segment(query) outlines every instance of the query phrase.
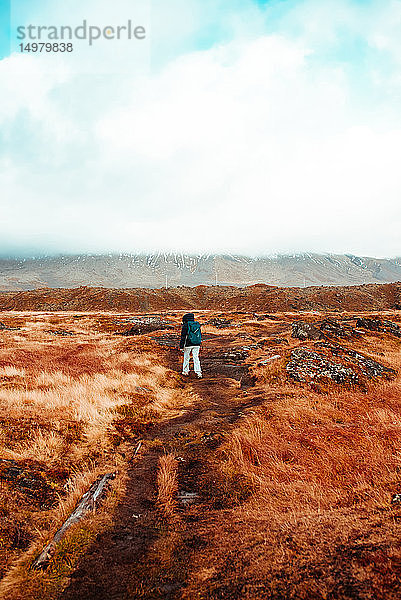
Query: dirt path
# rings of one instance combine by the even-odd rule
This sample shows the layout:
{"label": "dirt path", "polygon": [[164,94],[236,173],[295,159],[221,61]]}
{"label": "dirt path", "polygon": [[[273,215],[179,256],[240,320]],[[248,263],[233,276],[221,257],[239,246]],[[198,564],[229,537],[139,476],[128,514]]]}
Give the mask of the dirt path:
{"label": "dirt path", "polygon": [[[78,599],[87,600],[118,600],[127,598],[166,599],[179,598],[190,566],[191,552],[196,552],[197,542],[194,533],[197,523],[206,518],[210,501],[199,494],[198,483],[208,469],[208,459],[213,454],[235,422],[248,410],[263,401],[257,398],[247,399],[246,391],[240,389],[239,383],[223,376],[212,376],[204,371],[204,378],[198,381],[193,374],[186,383],[189,393],[195,392],[198,399],[178,418],[169,420],[156,425],[143,437],[144,449],[133,462],[130,470],[126,494],[116,510],[112,527],[100,535],[83,558],[79,567],[74,573],[68,587],[61,596],[64,600]],[[155,504],[158,461],[165,450],[176,452],[179,457],[179,467],[178,476],[181,501],[176,515],[170,523],[161,521],[159,512]],[[175,350],[166,350],[165,358],[171,367],[177,368],[177,355]],[[208,354],[213,352],[222,340],[216,339]],[[160,440],[159,444],[152,447],[146,442]]]}

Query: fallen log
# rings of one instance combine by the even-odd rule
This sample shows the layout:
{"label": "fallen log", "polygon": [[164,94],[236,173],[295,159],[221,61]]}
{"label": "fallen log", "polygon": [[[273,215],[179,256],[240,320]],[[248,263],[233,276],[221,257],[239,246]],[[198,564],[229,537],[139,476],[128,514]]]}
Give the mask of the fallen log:
{"label": "fallen log", "polygon": [[42,551],[32,564],[32,569],[41,569],[46,568],[54,552],[57,545],[63,538],[70,527],[78,522],[90,511],[95,509],[96,505],[105,493],[108,482],[116,477],[116,473],[108,473],[98,478],[91,486],[88,491],[84,494],[74,510],[56,533],[51,541]]}

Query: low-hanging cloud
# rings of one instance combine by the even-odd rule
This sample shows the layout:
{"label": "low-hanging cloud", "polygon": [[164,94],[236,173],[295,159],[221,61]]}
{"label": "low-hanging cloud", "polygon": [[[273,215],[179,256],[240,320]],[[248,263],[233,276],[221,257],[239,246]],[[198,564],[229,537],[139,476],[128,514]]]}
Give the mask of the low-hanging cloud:
{"label": "low-hanging cloud", "polygon": [[[64,69],[49,75],[37,58],[14,55],[1,61],[0,132],[2,143],[0,162],[1,206],[0,231],[3,248],[30,249],[52,252],[184,250],[190,252],[226,251],[253,254],[300,251],[327,251],[384,256],[399,255],[401,174],[398,165],[401,148],[401,125],[395,104],[401,85],[397,72],[401,46],[392,23],[401,3],[372,4],[369,13],[346,1],[338,3],[334,20],[328,3],[302,2],[271,28],[267,13],[249,4],[251,30],[243,32],[235,20],[231,38],[203,49],[181,52],[150,72],[130,78],[120,73],[110,78],[77,76],[66,61]],[[338,28],[346,22],[346,39],[357,39],[370,64],[355,56],[338,54]],[[361,19],[366,30],[362,38]]]}

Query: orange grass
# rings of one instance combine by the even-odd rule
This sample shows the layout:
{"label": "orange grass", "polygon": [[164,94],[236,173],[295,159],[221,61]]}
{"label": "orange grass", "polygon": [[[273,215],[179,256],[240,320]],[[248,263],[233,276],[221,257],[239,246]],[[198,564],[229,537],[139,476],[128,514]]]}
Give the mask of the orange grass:
{"label": "orange grass", "polygon": [[[203,597],[209,600],[223,597],[278,600],[289,599],[395,599],[401,596],[401,508],[391,504],[393,494],[401,492],[401,340],[388,335],[370,333],[349,345],[399,371],[396,380],[389,382],[371,381],[366,391],[347,390],[335,384],[329,385],[324,393],[317,393],[308,386],[291,382],[285,374],[286,350],[277,349],[285,357],[267,366],[255,367],[254,372],[258,377],[257,390],[246,393],[247,402],[255,395],[265,394],[265,401],[242,419],[213,457],[213,463],[226,478],[242,476],[253,483],[253,492],[246,502],[226,510],[209,514],[210,524],[200,524],[196,534],[209,541],[207,550],[196,556],[182,599],[193,599],[200,588]],[[298,345],[299,341],[288,338],[290,347]]]}
{"label": "orange grass", "polygon": [[160,458],[157,476],[158,495],[157,500],[162,511],[167,515],[171,515],[174,510],[178,488],[177,470],[178,464],[174,454],[170,453],[164,455]]}
{"label": "orange grass", "polygon": [[[149,338],[125,339],[111,335],[115,316],[83,314],[76,321],[72,315],[18,313],[14,317],[21,331],[2,333],[3,346],[0,350],[0,444],[2,456],[28,468],[42,469],[47,487],[56,489],[60,499],[52,508],[41,509],[39,500],[32,501],[7,481],[0,484],[0,567],[4,577],[2,590],[13,600],[57,597],[74,565],[79,552],[72,542],[70,571],[61,560],[61,575],[56,560],[49,575],[37,575],[30,593],[21,591],[27,580],[30,560],[62,521],[81,493],[100,472],[118,468],[117,495],[123,490],[127,466],[123,451],[130,436],[138,436],[146,425],[179,416],[191,402],[204,403],[205,415],[192,423],[193,440],[202,440],[203,425],[209,433],[223,433],[224,443],[208,453],[201,441],[188,450],[201,464],[196,487],[201,500],[188,511],[192,519],[185,522],[185,513],[176,510],[180,478],[173,437],[167,453],[160,458],[157,474],[156,506],[172,527],[160,528],[160,537],[152,547],[151,563],[156,577],[168,577],[168,572],[184,582],[175,597],[184,600],[229,598],[255,600],[318,600],[370,599],[395,600],[401,596],[401,508],[390,505],[393,494],[401,491],[401,341],[387,334],[366,333],[362,338],[343,343],[399,371],[394,381],[370,381],[365,391],[329,384],[320,391],[289,380],[285,370],[290,350],[301,342],[290,337],[291,322],[300,317],[295,313],[278,314],[259,323],[241,315],[227,315],[237,327],[221,331],[211,327],[206,331],[224,336],[224,348],[230,335],[233,347],[263,338],[272,342],[249,350],[250,369],[256,377],[256,387],[243,389],[227,380],[205,392],[205,399],[180,385],[178,376],[160,362],[158,352]],[[111,497],[108,517],[103,512],[88,528],[93,536],[113,515],[113,501]],[[50,328],[69,328],[76,336],[60,338],[47,333]],[[158,581],[149,596],[139,585],[132,597],[157,598]],[[226,404],[214,402],[213,389],[229,398]],[[258,367],[259,359],[278,354],[281,358]],[[228,421],[234,406],[241,408],[239,421]],[[312,322],[328,315],[308,313],[302,317]],[[90,542],[80,529],[74,535],[86,545]],[[273,341],[276,336],[288,340],[284,345]],[[398,320],[398,314],[387,313],[384,317]],[[22,540],[19,545],[4,539]],[[187,537],[192,541],[183,551]],[[222,413],[212,411],[218,404]]]}
{"label": "orange grass", "polygon": [[[140,435],[142,423],[165,419],[182,413],[183,405],[188,401],[178,387],[176,375],[160,363],[155,345],[139,339],[133,342],[98,330],[97,316],[82,314],[77,320],[72,314],[20,313],[11,316],[8,312],[1,320],[21,326],[21,330],[0,332],[2,343],[0,347],[0,456],[3,474],[9,465],[16,465],[24,473],[38,475],[38,488],[31,491],[20,486],[18,481],[0,479],[0,576],[4,577],[0,594],[10,594],[26,576],[31,580],[31,575],[24,574],[32,558],[61,524],[82,494],[100,473],[118,470],[119,474],[112,488],[122,493],[126,468],[125,439]],[[42,597],[42,593],[55,594],[52,582],[57,575],[35,574],[36,587],[32,597]],[[73,336],[52,335],[49,331],[63,329],[73,332]],[[104,317],[112,329],[113,316]],[[16,599],[21,591],[12,593]]]}

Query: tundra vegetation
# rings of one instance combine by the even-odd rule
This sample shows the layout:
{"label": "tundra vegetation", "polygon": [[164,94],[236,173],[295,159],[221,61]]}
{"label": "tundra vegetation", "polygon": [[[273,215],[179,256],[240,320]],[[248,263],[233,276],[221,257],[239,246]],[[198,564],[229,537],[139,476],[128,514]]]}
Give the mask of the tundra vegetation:
{"label": "tundra vegetation", "polygon": [[[133,312],[3,311],[0,316],[0,460],[0,597],[9,600],[46,600],[82,598],[206,599],[336,599],[399,598],[401,593],[401,356],[400,311],[370,311],[248,312],[242,309],[197,311],[205,335],[201,355],[205,379],[180,378],[180,355],[176,348],[183,311]],[[33,569],[33,563],[93,483],[107,472],[116,474],[96,508],[69,529],[53,551],[44,569]]]}

